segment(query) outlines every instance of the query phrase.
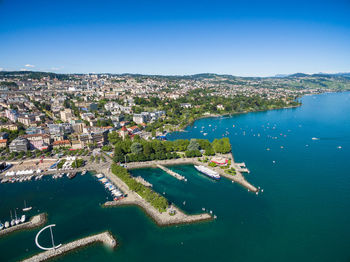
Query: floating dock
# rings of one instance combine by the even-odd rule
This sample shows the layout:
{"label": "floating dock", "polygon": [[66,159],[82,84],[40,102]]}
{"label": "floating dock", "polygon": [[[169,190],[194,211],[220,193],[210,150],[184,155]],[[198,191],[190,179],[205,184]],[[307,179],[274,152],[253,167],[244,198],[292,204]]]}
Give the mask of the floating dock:
{"label": "floating dock", "polygon": [[64,254],[71,251],[94,243],[101,242],[108,247],[113,248],[117,247],[117,243],[116,239],[112,236],[112,234],[107,231],[102,233],[86,237],[63,245],[56,249],[49,250],[38,254],[31,257],[27,259],[23,260],[23,262],[38,262],[45,261],[50,259]]}
{"label": "floating dock", "polygon": [[0,237],[23,229],[29,229],[33,228],[38,227],[46,223],[47,219],[47,217],[45,213],[41,213],[41,214],[33,216],[29,221],[24,223],[12,226],[8,228],[4,228],[4,229],[0,231]]}

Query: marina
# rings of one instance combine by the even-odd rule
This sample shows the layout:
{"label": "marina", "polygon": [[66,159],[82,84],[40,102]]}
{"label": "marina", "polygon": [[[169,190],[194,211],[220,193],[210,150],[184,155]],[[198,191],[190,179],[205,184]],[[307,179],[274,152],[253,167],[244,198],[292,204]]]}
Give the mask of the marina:
{"label": "marina", "polygon": [[0,231],[0,237],[5,236],[11,233],[19,231],[25,229],[30,229],[41,226],[42,225],[46,223],[47,219],[46,214],[42,213],[43,214],[36,215],[31,218],[28,222],[23,221],[23,222],[16,224],[12,226],[9,225],[8,227],[4,226],[5,227],[1,230]]}

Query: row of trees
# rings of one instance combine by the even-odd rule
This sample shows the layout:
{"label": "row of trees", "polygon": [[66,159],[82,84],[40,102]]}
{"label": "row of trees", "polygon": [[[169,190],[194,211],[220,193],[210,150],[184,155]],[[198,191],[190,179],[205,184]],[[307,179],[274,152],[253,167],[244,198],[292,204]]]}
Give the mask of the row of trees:
{"label": "row of trees", "polygon": [[130,190],[134,191],[137,193],[154,207],[160,211],[161,212],[165,212],[169,204],[168,203],[167,199],[153,191],[153,190],[145,186],[133,179],[126,169],[116,164],[112,164],[111,169],[113,174],[117,176],[126,183]]}
{"label": "row of trees", "polygon": [[173,141],[146,140],[136,137],[134,140],[128,139],[123,140],[119,139],[114,140],[114,162],[131,162],[157,160],[172,159],[181,157],[178,153],[182,152],[187,157],[201,157],[203,154],[208,156],[213,155],[216,153],[229,153],[231,150],[231,146],[228,138],[216,139],[211,143],[208,139],[190,139],[192,140],[181,139]]}

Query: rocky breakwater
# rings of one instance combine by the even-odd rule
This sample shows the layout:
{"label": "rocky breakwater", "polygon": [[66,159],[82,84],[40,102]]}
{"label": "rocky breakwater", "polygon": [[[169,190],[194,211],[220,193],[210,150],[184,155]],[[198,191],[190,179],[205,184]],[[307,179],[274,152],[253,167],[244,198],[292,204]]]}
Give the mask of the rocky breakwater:
{"label": "rocky breakwater", "polygon": [[47,221],[47,215],[44,213],[39,214],[34,216],[27,222],[20,224],[4,229],[0,231],[0,237],[20,230],[29,229],[35,228],[45,224]]}
{"label": "rocky breakwater", "polygon": [[110,170],[105,170],[104,174],[109,178],[112,183],[113,183],[125,193],[127,194],[127,197],[116,201],[109,201],[104,204],[105,207],[122,206],[131,205],[135,205],[141,207],[158,225],[162,226],[180,224],[193,223],[202,221],[210,220],[214,218],[209,214],[205,213],[194,215],[190,215],[186,214],[174,205],[169,206],[167,210],[161,213],[154,207],[135,192],[130,190],[126,184],[119,178],[110,172]]}
{"label": "rocky breakwater", "polygon": [[56,249],[49,250],[33,256],[27,259],[23,260],[23,262],[39,262],[48,260],[55,257],[63,255],[66,253],[79,248],[92,244],[99,242],[100,242],[107,246],[107,247],[114,248],[118,245],[116,240],[112,235],[112,234],[107,231],[102,233],[86,237],[69,243],[63,245]]}

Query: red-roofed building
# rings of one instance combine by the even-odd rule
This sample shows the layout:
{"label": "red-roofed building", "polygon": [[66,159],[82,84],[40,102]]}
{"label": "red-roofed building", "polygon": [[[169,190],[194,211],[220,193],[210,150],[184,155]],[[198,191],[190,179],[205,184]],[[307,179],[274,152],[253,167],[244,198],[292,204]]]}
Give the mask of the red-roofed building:
{"label": "red-roofed building", "polygon": [[137,134],[136,133],[141,131],[138,126],[133,126],[127,129],[127,130],[133,134]]}
{"label": "red-roofed building", "polygon": [[3,148],[7,146],[7,141],[9,140],[5,139],[1,139],[0,142],[0,148]]}
{"label": "red-roofed building", "polygon": [[128,134],[129,133],[126,127],[124,125],[119,132],[120,135],[124,140],[125,138]]}
{"label": "red-roofed building", "polygon": [[53,148],[67,147],[71,147],[71,144],[69,140],[63,140],[59,141],[54,141],[52,144]]}

